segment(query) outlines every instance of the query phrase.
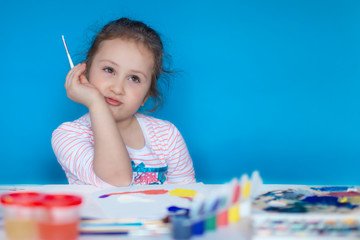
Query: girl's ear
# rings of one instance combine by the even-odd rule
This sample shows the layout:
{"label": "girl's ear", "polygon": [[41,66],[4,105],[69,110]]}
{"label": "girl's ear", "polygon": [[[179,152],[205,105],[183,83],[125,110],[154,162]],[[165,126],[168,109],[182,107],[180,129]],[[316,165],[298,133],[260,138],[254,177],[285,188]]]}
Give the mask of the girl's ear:
{"label": "girl's ear", "polygon": [[141,103],[142,108],[146,102],[150,97],[151,96],[150,91],[149,91],[145,97],[142,104]]}

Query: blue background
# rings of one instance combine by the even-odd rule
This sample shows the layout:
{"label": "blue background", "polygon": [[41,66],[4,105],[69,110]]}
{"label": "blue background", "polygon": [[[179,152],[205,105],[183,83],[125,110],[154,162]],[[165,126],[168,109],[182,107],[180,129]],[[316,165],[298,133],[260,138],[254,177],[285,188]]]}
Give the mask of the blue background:
{"label": "blue background", "polygon": [[173,122],[179,128],[185,139],[193,159],[198,180],[207,183],[222,183],[242,174],[258,169],[266,183],[325,184],[359,184],[360,128],[360,1],[333,0],[274,0],[170,1],[126,0],[78,1],[6,1],[1,4],[0,12],[1,46],[0,70],[1,85],[0,184],[27,183],[67,183],[66,178],[52,151],[50,140],[52,131],[64,121],[72,121],[86,112],[86,108],[68,100],[63,86],[69,66],[61,38],[64,34],[75,64],[82,61],[92,36],[107,22],[123,16],[146,22],[161,34],[167,51],[172,57],[172,68],[178,72],[173,75],[164,107],[153,115]]}

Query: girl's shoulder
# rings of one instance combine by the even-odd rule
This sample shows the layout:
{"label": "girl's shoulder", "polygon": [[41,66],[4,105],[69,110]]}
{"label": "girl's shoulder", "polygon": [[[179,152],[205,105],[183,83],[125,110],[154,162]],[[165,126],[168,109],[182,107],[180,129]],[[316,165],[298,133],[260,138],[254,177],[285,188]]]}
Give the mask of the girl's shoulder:
{"label": "girl's shoulder", "polygon": [[91,132],[91,122],[89,114],[88,113],[71,122],[65,122],[60,125],[55,131],[66,131],[83,132]]}
{"label": "girl's shoulder", "polygon": [[137,119],[147,126],[157,127],[172,127],[173,125],[172,123],[166,120],[164,120],[140,113],[136,113],[136,115],[135,115]]}
{"label": "girl's shoulder", "polygon": [[174,124],[169,121],[157,118],[140,113],[138,113],[134,116],[136,116],[140,125],[143,130],[143,132],[145,132],[152,135],[153,134],[157,136],[157,137],[162,136],[167,136],[178,135],[179,131]]}

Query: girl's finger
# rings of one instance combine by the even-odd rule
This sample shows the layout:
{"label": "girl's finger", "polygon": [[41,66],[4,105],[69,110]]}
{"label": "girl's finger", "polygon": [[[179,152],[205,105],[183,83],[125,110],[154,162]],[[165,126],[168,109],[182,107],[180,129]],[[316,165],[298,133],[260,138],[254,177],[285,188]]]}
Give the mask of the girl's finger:
{"label": "girl's finger", "polygon": [[73,85],[74,82],[79,82],[79,76],[81,73],[81,64],[76,65],[70,72],[69,72],[66,83],[66,89],[67,89],[72,85]]}
{"label": "girl's finger", "polygon": [[79,77],[79,80],[81,84],[89,84],[89,82],[85,75],[83,74],[82,73]]}
{"label": "girl's finger", "polygon": [[85,65],[83,64],[79,64],[79,66],[76,70],[75,72],[74,70],[73,81],[72,79],[71,83],[77,82],[75,83],[81,83],[79,84],[83,83],[82,78],[86,78],[85,77],[83,74],[85,70]]}
{"label": "girl's finger", "polygon": [[69,71],[68,75],[67,73],[65,84],[64,83],[65,89],[68,89],[68,85],[69,85],[70,78],[72,71]]}
{"label": "girl's finger", "polygon": [[79,79],[80,83],[84,84],[85,83],[89,83],[89,82],[86,76],[85,75],[86,65],[84,62],[82,65],[81,71],[81,75],[80,73]]}
{"label": "girl's finger", "polygon": [[76,65],[74,68],[69,71],[66,77],[65,88],[68,89],[70,85],[70,83],[73,77],[74,72],[77,67]]}

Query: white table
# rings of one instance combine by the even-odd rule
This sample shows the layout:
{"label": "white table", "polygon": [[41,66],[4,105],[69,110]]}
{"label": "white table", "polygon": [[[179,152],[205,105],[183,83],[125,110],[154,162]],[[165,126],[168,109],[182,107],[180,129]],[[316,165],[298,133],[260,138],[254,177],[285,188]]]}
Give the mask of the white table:
{"label": "white table", "polygon": [[[77,194],[83,196],[83,203],[81,209],[81,217],[91,217],[100,218],[105,215],[92,194],[100,190],[99,188],[91,186],[67,185],[14,185],[12,186],[0,186],[0,190],[5,191],[6,189],[17,190],[35,191],[53,193],[64,193]],[[203,239],[216,240],[220,239],[233,240],[247,240],[251,239],[251,224],[249,220],[244,220],[225,227],[221,227],[212,232],[207,232],[201,236],[192,237],[192,239],[197,239],[201,240]],[[152,236],[138,236],[138,237],[106,235],[99,236],[81,235],[78,240],[106,240],[130,239],[146,239],[167,240],[172,239],[170,235]],[[294,185],[263,185],[260,192],[270,191],[276,189],[294,187]],[[0,239],[6,239],[4,229],[0,229]],[[205,185],[211,188],[219,187],[221,185]]]}

